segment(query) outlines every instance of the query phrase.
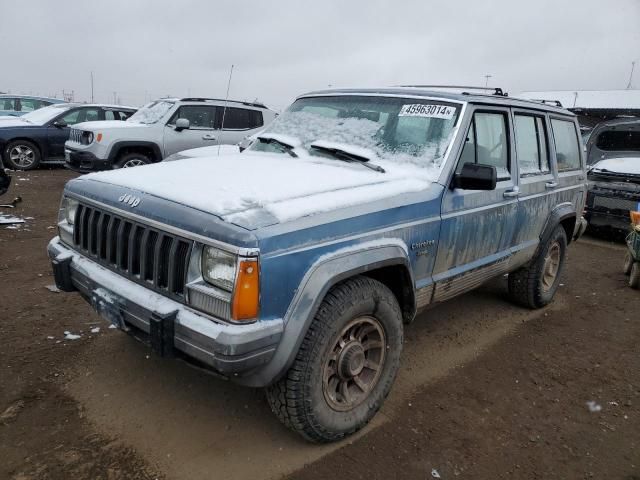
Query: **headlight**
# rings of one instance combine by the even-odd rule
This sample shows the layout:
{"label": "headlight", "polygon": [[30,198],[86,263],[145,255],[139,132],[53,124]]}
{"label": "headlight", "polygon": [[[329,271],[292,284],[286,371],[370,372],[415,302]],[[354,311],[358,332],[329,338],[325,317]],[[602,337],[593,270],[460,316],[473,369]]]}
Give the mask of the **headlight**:
{"label": "headlight", "polygon": [[205,281],[210,284],[229,292],[233,290],[236,274],[236,256],[213,247],[206,246],[203,251],[201,264],[202,276]]}
{"label": "headlight", "polygon": [[63,207],[64,218],[68,225],[74,225],[75,218],[77,209],[79,202],[78,201],[68,197],[64,197],[62,209]]}
{"label": "headlight", "polygon": [[94,134],[91,132],[84,131],[82,134],[82,143],[86,145],[90,145],[94,140]]}

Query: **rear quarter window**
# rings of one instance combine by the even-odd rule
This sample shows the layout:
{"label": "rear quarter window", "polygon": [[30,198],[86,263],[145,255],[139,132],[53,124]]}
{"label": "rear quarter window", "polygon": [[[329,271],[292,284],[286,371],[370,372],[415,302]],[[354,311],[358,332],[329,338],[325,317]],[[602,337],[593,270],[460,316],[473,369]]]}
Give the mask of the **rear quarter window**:
{"label": "rear quarter window", "polygon": [[569,121],[557,119],[552,119],[551,121],[555,146],[556,152],[558,171],[572,170],[581,168],[580,155],[580,148],[578,138],[577,130],[573,121]]}
{"label": "rear quarter window", "polygon": [[257,128],[264,125],[262,111],[241,108],[229,107],[219,107],[219,116],[222,127],[225,130],[244,130]]}

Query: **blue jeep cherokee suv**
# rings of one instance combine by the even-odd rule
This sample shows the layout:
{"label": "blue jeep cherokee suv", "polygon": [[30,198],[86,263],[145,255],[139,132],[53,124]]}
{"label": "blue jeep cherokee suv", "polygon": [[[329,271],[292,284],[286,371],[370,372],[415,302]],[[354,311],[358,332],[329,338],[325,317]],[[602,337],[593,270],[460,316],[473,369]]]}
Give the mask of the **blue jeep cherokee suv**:
{"label": "blue jeep cherokee suv", "polygon": [[282,422],[312,441],[335,441],[358,430],[374,416],[388,394],[398,370],[403,343],[403,324],[411,322],[420,310],[468,291],[496,276],[508,274],[509,294],[518,304],[535,309],[548,304],[556,293],[568,244],[584,231],[583,210],[587,185],[576,117],[564,109],[498,95],[479,95],[415,88],[332,90],[301,95],[242,155],[200,158],[87,175],[67,183],[60,208],[59,234],[47,247],[59,289],[80,292],[100,314],[121,329],[143,339],[160,355],[183,357],[247,386],[266,387],[269,404]]}

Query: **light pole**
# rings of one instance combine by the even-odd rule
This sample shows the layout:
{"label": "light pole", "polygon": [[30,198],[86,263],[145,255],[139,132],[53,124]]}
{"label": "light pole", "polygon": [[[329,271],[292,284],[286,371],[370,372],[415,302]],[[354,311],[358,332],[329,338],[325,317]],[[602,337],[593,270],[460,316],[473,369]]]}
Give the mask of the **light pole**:
{"label": "light pole", "polygon": [[484,74],[485,80],[485,88],[489,87],[488,86],[488,82],[491,77],[492,79],[492,75],[488,74],[486,74],[485,76]]}

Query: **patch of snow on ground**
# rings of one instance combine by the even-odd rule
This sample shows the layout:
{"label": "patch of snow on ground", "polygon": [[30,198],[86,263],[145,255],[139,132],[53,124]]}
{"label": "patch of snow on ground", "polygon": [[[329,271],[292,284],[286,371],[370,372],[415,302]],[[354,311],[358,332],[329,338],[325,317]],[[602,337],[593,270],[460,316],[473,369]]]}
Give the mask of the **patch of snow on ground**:
{"label": "patch of snow on ground", "polygon": [[60,291],[57,287],[56,285],[48,285],[44,288],[46,288],[50,291],[54,293],[59,293]]}
{"label": "patch of snow on ground", "polygon": [[64,333],[64,338],[67,340],[76,340],[81,338],[81,335],[74,334],[70,333],[72,332],[66,331]]}
{"label": "patch of snow on ground", "polygon": [[600,412],[602,409],[601,405],[600,405],[596,402],[592,400],[585,403],[587,405],[590,412],[595,413]]}
{"label": "patch of snow on ground", "polygon": [[93,327],[95,328],[91,328],[90,332],[95,334],[100,332],[100,327]]}

